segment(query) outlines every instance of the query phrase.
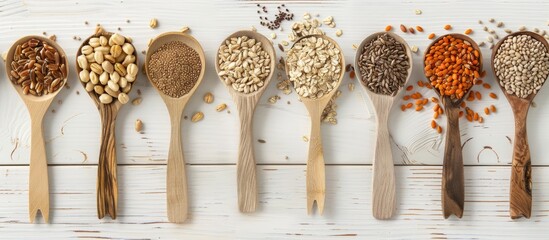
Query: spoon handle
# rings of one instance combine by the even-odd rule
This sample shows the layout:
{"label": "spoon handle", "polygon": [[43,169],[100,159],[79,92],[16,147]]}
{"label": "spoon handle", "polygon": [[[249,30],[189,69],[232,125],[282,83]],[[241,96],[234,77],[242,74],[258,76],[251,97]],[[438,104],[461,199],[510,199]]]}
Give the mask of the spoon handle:
{"label": "spoon handle", "polygon": [[29,212],[30,222],[33,223],[39,210],[47,224],[49,220],[49,187],[48,180],[47,157],[46,153],[42,127],[42,122],[47,106],[40,116],[31,116],[31,123],[32,127],[31,134],[30,170],[29,177]]}
{"label": "spoon handle", "polygon": [[325,195],[325,166],[321,136],[320,128],[321,122],[320,118],[322,110],[317,114],[311,113],[311,131],[309,145],[306,179],[307,195],[307,204],[308,214],[312,214],[315,200],[320,214],[322,215],[324,209]]}
{"label": "spoon handle", "polygon": [[527,135],[526,122],[527,111],[528,105],[523,107],[526,107],[526,112],[522,107],[520,111],[515,111],[515,138],[514,142],[513,155],[510,191],[510,217],[514,219],[522,217],[530,218],[532,205],[532,193],[531,170],[531,159]]}
{"label": "spoon handle", "polygon": [[444,159],[443,161],[442,184],[442,205],[444,218],[447,218],[453,214],[460,218],[462,217],[464,205],[464,180],[463,163],[459,124],[459,108],[454,107],[450,104],[445,104],[445,108],[447,115],[447,128]]}
{"label": "spoon handle", "polygon": [[117,202],[118,198],[117,177],[117,162],[115,136],[115,122],[118,111],[112,104],[107,105],[101,105],[99,108],[101,117],[102,125],[101,143],[98,166],[97,201],[98,218],[102,219],[106,214],[110,215],[112,219],[116,219]]}
{"label": "spoon handle", "polygon": [[248,99],[241,101],[242,106],[238,108],[241,122],[240,137],[237,166],[237,185],[239,209],[244,213],[255,212],[258,199],[257,198],[256,162],[254,157],[253,142],[252,127],[254,107],[252,105],[252,101]]}
{"label": "spoon handle", "polygon": [[171,134],[168,158],[167,163],[167,212],[169,221],[175,223],[182,223],[187,219],[188,213],[188,204],[187,181],[181,136],[181,119],[183,107],[182,106],[180,111],[170,111],[171,130]]}
{"label": "spoon handle", "polygon": [[377,219],[388,219],[392,217],[394,213],[396,203],[395,192],[395,180],[394,167],[390,139],[390,135],[388,129],[388,119],[391,106],[392,100],[384,101],[384,98],[379,97],[374,102],[376,109],[378,123],[377,138],[375,145],[375,151],[373,161],[372,205],[372,210],[373,216]]}

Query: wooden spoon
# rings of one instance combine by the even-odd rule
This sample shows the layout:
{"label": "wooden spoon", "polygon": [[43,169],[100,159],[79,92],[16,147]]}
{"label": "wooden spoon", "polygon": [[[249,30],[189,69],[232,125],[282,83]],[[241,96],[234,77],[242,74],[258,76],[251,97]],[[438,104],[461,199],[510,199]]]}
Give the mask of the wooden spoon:
{"label": "wooden spoon", "polygon": [[[376,140],[373,165],[372,202],[372,208],[373,216],[377,219],[388,219],[393,216],[396,204],[395,191],[395,180],[394,167],[390,139],[390,135],[388,129],[388,122],[389,114],[398,91],[396,91],[391,95],[387,95],[375,93],[369,90],[364,82],[360,80],[361,84],[366,91],[375,109],[378,126],[377,131],[377,140]],[[410,48],[404,39],[393,33],[387,32],[379,32],[371,35],[362,41],[356,53],[355,62],[357,74],[361,79],[360,64],[360,59],[364,46],[374,40],[381,35],[386,34],[395,39],[405,47],[408,58],[409,65],[408,74],[405,82],[400,88],[406,85],[409,80],[412,71],[413,61]]]}
{"label": "wooden spoon", "polygon": [[[237,165],[237,186],[239,207],[240,211],[246,213],[256,211],[257,199],[256,163],[254,157],[252,131],[253,115],[257,104],[260,98],[270,81],[275,70],[276,53],[270,40],[259,33],[253,31],[243,30],[232,34],[225,39],[220,46],[227,40],[234,37],[246,36],[262,43],[262,48],[270,55],[270,73],[265,79],[264,85],[255,92],[248,94],[241,93],[233,89],[230,85],[226,85],[237,107],[241,123],[239,151]],[[220,73],[219,64],[219,59],[216,52],[215,64],[216,72]],[[224,85],[224,81],[220,78]]]}
{"label": "wooden spoon", "polygon": [[[342,50],[334,40],[324,35],[308,35],[300,38],[295,41],[292,47],[298,42],[306,38],[313,37],[321,38],[330,41],[340,51],[341,61],[341,74],[338,79],[337,84],[332,91],[328,92],[320,98],[316,99],[312,99],[303,97],[298,98],[303,102],[309,113],[311,120],[311,132],[309,142],[309,150],[308,154],[306,183],[307,187],[307,204],[308,214],[312,214],[315,201],[320,214],[323,214],[325,198],[325,167],[321,137],[321,133],[320,129],[322,112],[326,107],[328,103],[336,92],[340,85],[344,74],[345,62]],[[287,76],[289,76],[289,67],[287,63],[285,68]]]}
{"label": "wooden spoon", "polygon": [[[101,144],[99,154],[97,188],[97,202],[98,218],[102,219],[106,214],[110,215],[112,219],[116,219],[116,214],[118,198],[117,173],[117,162],[115,136],[115,124],[117,115],[120,109],[123,104],[115,98],[111,104],[104,104],[99,101],[99,96],[93,91],[87,93],[98,108],[101,120],[102,127],[101,138]],[[91,36],[84,41],[77,52],[76,57],[80,56],[82,47],[88,44],[89,40],[94,37],[104,36],[108,38],[114,33],[108,32],[100,32]],[[82,70],[76,61],[76,69],[78,73]],[[85,89],[86,84],[78,79]],[[139,54],[134,53],[136,59],[134,63],[137,64],[137,55]]]}
{"label": "wooden spoon", "polygon": [[16,41],[9,50],[7,54],[6,65],[6,72],[8,76],[8,80],[12,83],[10,79],[10,73],[12,69],[11,61],[12,63],[17,46],[32,39],[37,39],[44,42],[53,47],[58,51],[62,63],[61,67],[67,73],[61,83],[61,87],[55,92],[40,96],[36,96],[24,93],[23,88],[19,85],[12,84],[14,88],[25,104],[29,112],[31,121],[31,142],[29,182],[29,212],[30,222],[33,223],[39,211],[47,224],[49,221],[49,187],[48,180],[47,157],[43,134],[43,119],[50,105],[55,97],[66,84],[68,73],[68,66],[66,54],[60,46],[55,42],[47,38],[40,36],[26,36]]}
{"label": "wooden spoon", "polygon": [[498,42],[492,50],[491,61],[491,65],[495,78],[500,83],[499,85],[511,106],[514,115],[515,123],[515,139],[514,143],[512,169],[510,185],[510,215],[513,220],[522,217],[530,218],[531,214],[532,202],[531,161],[526,127],[528,110],[536,94],[531,94],[526,98],[521,98],[513,94],[508,94],[494,70],[494,62],[497,51],[503,42],[510,36],[525,35],[530,36],[543,44],[549,50],[549,43],[541,36],[533,32],[527,31],[520,31],[511,34],[505,37]]}
{"label": "wooden spoon", "polygon": [[[464,205],[464,180],[463,163],[462,150],[459,126],[459,117],[460,105],[464,98],[454,100],[447,96],[442,96],[435,87],[434,90],[441,100],[447,116],[447,131],[445,143],[445,151],[443,163],[442,182],[442,204],[444,219],[453,214],[460,218],[462,217]],[[435,39],[426,49],[423,62],[425,65],[425,57],[432,45],[447,36],[451,36],[455,38],[461,39],[470,43],[474,50],[478,51],[480,55],[478,59],[480,60],[479,72],[482,71],[482,58],[481,51],[477,43],[467,36],[462,34],[447,34]],[[467,96],[467,91],[463,96]]]}
{"label": "wooden spoon", "polygon": [[184,109],[189,100],[203,79],[206,64],[203,49],[197,40],[190,35],[179,32],[168,32],[160,35],[155,38],[150,45],[146,57],[145,64],[148,69],[151,55],[158,50],[157,49],[170,42],[177,41],[182,42],[196,51],[200,57],[201,65],[201,72],[193,88],[186,94],[178,98],[174,98],[166,94],[153,83],[151,74],[150,76],[147,70],[147,76],[152,85],[154,86],[166,104],[170,116],[171,128],[171,134],[169,151],[167,163],[167,210],[169,222],[182,223],[188,218],[188,199],[187,182],[183,149],[181,138],[181,120]]}

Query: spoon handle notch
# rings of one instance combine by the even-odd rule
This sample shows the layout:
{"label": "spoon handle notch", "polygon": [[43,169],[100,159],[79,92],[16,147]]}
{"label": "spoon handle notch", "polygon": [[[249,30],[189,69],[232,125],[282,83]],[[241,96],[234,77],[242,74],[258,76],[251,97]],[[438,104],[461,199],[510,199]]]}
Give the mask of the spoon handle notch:
{"label": "spoon handle notch", "polygon": [[449,99],[445,99],[444,103],[447,116],[447,130],[445,148],[445,153],[443,162],[442,181],[442,205],[444,217],[447,218],[453,214],[460,218],[462,218],[464,206],[464,176],[462,150],[459,126],[459,108],[454,106]]}
{"label": "spoon handle notch", "polygon": [[115,123],[118,111],[114,104],[110,104],[106,105],[100,104],[99,107],[102,125],[101,144],[98,165],[97,199],[98,218],[102,219],[106,214],[110,215],[112,219],[116,219],[117,203],[118,197],[117,174],[117,162],[115,136]]}
{"label": "spoon handle notch", "polygon": [[182,104],[170,104],[168,108],[169,110],[171,126],[171,134],[167,165],[167,212],[169,221],[175,223],[182,223],[188,218],[188,195],[187,180],[185,168],[185,164],[181,136],[181,121],[184,105]]}
{"label": "spoon handle notch", "polygon": [[393,101],[393,97],[389,96],[379,96],[374,94],[370,94],[370,98],[374,106],[378,125],[377,130],[374,156],[373,157],[373,169],[372,192],[372,213],[375,218],[380,220],[389,219],[393,216],[396,204],[395,176],[390,139],[390,135],[388,129],[388,120],[390,111]]}
{"label": "spoon handle notch", "polygon": [[514,110],[515,122],[515,136],[513,154],[512,169],[510,187],[510,218],[515,219],[523,217],[530,218],[532,205],[532,193],[531,170],[531,159],[527,135],[526,125],[528,108],[530,103],[528,101],[524,106],[516,108],[518,110]]}
{"label": "spoon handle notch", "polygon": [[256,163],[254,156],[252,127],[254,110],[257,102],[257,97],[239,97],[237,101],[236,101],[241,123],[240,130],[240,139],[237,163],[237,186],[239,210],[244,213],[248,213],[255,212],[258,200],[257,195]]}
{"label": "spoon handle notch", "polygon": [[47,110],[47,105],[45,108],[31,112],[31,143],[30,162],[29,185],[29,215],[31,224],[35,221],[39,211],[47,224],[49,221],[49,188],[48,179],[47,158],[43,134],[42,124],[44,115]]}
{"label": "spoon handle notch", "polygon": [[325,193],[326,189],[325,184],[325,166],[320,128],[321,122],[321,117],[322,109],[314,113],[310,112],[311,120],[311,130],[308,155],[306,179],[307,195],[307,203],[308,215],[312,214],[315,202],[316,202],[318,210],[321,216],[323,214],[325,198]]}

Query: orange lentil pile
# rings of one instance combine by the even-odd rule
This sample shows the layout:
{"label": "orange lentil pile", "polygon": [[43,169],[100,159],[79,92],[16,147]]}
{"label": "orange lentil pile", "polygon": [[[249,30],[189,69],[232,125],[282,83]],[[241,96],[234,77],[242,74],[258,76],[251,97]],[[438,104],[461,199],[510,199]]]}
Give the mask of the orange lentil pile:
{"label": "orange lentil pile", "polygon": [[[430,127],[439,133],[442,133],[442,128],[436,121],[445,113],[438,97],[425,97],[418,91],[414,91],[414,85],[408,85],[405,89],[406,93],[403,97],[403,102],[400,110],[405,111],[409,109],[413,109],[418,112],[421,112],[432,104],[433,117],[430,123]],[[459,113],[459,118],[465,117],[470,122],[474,122],[483,123],[485,117],[497,111],[496,107],[493,105],[485,106],[482,112],[477,112],[467,106],[468,102],[478,101],[482,101],[482,95],[480,91],[470,91],[466,99],[468,101],[463,101],[460,106],[461,111]],[[419,80],[416,87],[432,89],[434,87],[426,81]],[[481,85],[487,90],[491,89],[491,85],[479,79],[476,83],[476,85]],[[493,99],[497,99],[496,93],[490,91],[489,96]],[[480,77],[484,77],[486,73],[483,71],[480,75]]]}
{"label": "orange lentil pile", "polygon": [[426,75],[429,79],[430,84],[439,91],[440,95],[445,96],[449,96],[453,99],[460,99],[464,97],[466,93],[474,84],[476,79],[480,77],[479,71],[480,69],[480,53],[472,47],[470,42],[448,35],[434,43],[428,50],[424,60],[425,66],[424,70]]}

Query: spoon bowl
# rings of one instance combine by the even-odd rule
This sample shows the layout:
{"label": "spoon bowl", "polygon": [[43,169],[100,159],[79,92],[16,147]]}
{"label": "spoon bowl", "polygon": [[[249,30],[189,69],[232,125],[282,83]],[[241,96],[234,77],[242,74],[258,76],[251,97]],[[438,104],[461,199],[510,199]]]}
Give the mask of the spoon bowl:
{"label": "spoon bowl", "polygon": [[168,95],[158,88],[152,80],[153,76],[150,75],[148,70],[146,71],[148,79],[164,101],[169,112],[171,125],[171,133],[170,144],[167,162],[167,176],[166,180],[167,188],[167,210],[169,222],[182,223],[188,218],[188,192],[183,149],[181,138],[181,118],[186,105],[202,81],[206,67],[204,52],[199,42],[190,35],[179,32],[168,32],[159,35],[152,41],[147,52],[145,63],[146,68],[148,69],[151,56],[161,47],[166,44],[175,41],[183,43],[196,51],[200,57],[201,67],[200,74],[195,84],[191,90],[181,97],[175,98]]}
{"label": "spoon bowl", "polygon": [[[117,167],[116,145],[115,138],[115,124],[117,115],[123,104],[117,99],[113,99],[112,103],[106,104],[100,103],[99,96],[94,90],[87,93],[98,108],[101,119],[102,130],[98,164],[97,195],[97,202],[98,218],[101,219],[106,215],[110,215],[112,219],[116,219],[118,202]],[[108,38],[115,33],[101,31],[92,35],[83,41],[76,54],[76,60],[82,53],[81,49],[88,44],[91,38],[103,36]],[[80,74],[78,75],[79,81],[85,89],[87,84],[80,80]],[[76,69],[78,73],[82,70],[76,61]],[[138,64],[136,51],[134,51],[135,61],[133,63]]]}
{"label": "spoon bowl", "polygon": [[[299,96],[299,99],[303,102],[309,113],[311,120],[311,133],[309,139],[309,150],[308,154],[306,183],[307,189],[307,204],[308,214],[312,214],[315,201],[320,214],[323,214],[325,198],[325,193],[326,189],[325,184],[325,167],[320,129],[322,113],[333,96],[341,84],[344,73],[345,61],[343,53],[339,45],[332,39],[324,35],[307,35],[296,40],[292,46],[292,48],[299,42],[304,39],[312,37],[321,38],[330,42],[339,50],[339,54],[341,59],[340,63],[341,71],[337,81],[337,85],[329,92],[325,94],[320,98],[314,99]],[[290,68],[287,62],[285,69],[288,77],[290,76],[289,71]]]}
{"label": "spoon bowl", "polygon": [[[443,162],[442,183],[442,204],[444,219],[453,214],[460,218],[462,217],[464,205],[464,183],[463,162],[461,142],[459,126],[459,117],[460,105],[464,98],[474,85],[474,81],[471,88],[467,89],[462,98],[455,99],[447,95],[441,94],[438,89],[434,88],[433,89],[442,101],[447,117],[447,132],[445,142],[445,150]],[[434,44],[448,36],[449,36],[469,42],[474,50],[478,51],[479,55],[479,72],[482,72],[482,54],[478,45],[468,36],[461,34],[448,34],[439,37],[432,42],[426,49],[423,59],[424,65],[427,54]]]}
{"label": "spoon bowl", "polygon": [[[29,182],[29,216],[31,224],[36,218],[39,211],[47,224],[49,220],[49,188],[48,179],[47,158],[43,134],[43,119],[49,107],[53,100],[65,85],[69,71],[66,54],[60,46],[55,42],[47,38],[40,36],[26,36],[16,41],[9,50],[7,54],[6,65],[6,71],[9,81],[25,104],[29,112],[31,121],[31,144]],[[65,75],[59,84],[60,86],[57,90],[48,94],[37,96],[29,94],[25,94],[21,86],[17,85],[11,81],[12,64],[17,46],[32,39],[37,39],[48,44],[57,50],[60,57],[61,63],[60,67],[62,72],[64,71]]]}
{"label": "spoon bowl", "polygon": [[541,36],[533,32],[527,31],[520,31],[508,35],[499,41],[492,50],[491,61],[491,66],[496,80],[502,91],[512,108],[515,121],[515,137],[513,151],[513,159],[510,186],[510,217],[514,219],[523,217],[530,218],[532,206],[532,193],[531,170],[531,159],[526,127],[528,110],[533,100],[537,93],[533,93],[524,98],[518,97],[517,95],[508,93],[504,87],[495,71],[494,64],[496,55],[499,49],[506,39],[512,36],[525,35],[529,36],[540,42],[549,50],[549,43]]}
{"label": "spoon bowl", "polygon": [[[275,70],[276,54],[273,46],[269,39],[261,34],[254,31],[241,30],[230,35],[220,44],[220,48],[226,41],[236,37],[246,36],[262,43],[263,50],[267,52],[270,57],[270,64],[269,62],[270,71],[263,84],[258,90],[250,93],[243,93],[236,90],[230,85],[226,84],[220,76],[221,82],[226,86],[234,101],[239,112],[240,124],[240,140],[237,164],[237,185],[239,209],[243,213],[255,212],[257,205],[257,194],[256,163],[253,148],[253,138],[252,131],[253,115],[257,104],[260,98],[270,81]],[[221,71],[220,66],[220,59],[216,51],[215,66],[216,71],[219,75]]]}
{"label": "spoon bowl", "polygon": [[[376,112],[375,117],[376,117],[378,126],[376,136],[375,150],[373,158],[372,209],[373,216],[377,219],[388,219],[393,216],[396,206],[396,193],[394,167],[390,139],[390,134],[388,130],[388,124],[389,114],[394,102],[395,98],[402,89],[408,82],[412,73],[413,63],[412,53],[406,41],[396,34],[389,32],[377,32],[364,39],[358,48],[355,58],[355,65],[359,81],[369,97]],[[368,88],[366,83],[362,81],[362,76],[360,64],[360,60],[365,45],[373,41],[379,36],[384,34],[388,35],[404,46],[409,66],[405,82],[400,86],[398,90],[389,95],[373,92]]]}

